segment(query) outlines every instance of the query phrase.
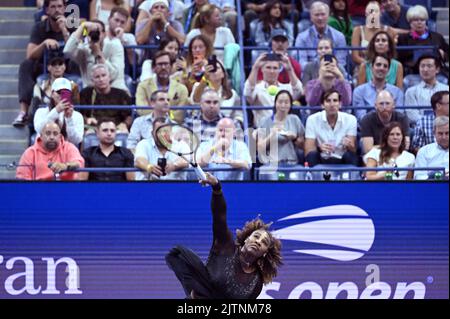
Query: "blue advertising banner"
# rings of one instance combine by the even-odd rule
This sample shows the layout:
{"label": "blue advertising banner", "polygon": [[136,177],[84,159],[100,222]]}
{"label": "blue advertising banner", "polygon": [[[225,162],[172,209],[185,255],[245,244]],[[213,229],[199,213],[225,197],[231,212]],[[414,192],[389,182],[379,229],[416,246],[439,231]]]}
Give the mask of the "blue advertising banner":
{"label": "blue advertising banner", "polygon": [[[165,264],[164,256],[173,245],[182,244],[194,250],[206,262],[212,239],[210,204],[211,190],[192,183],[5,183],[0,184],[0,298],[184,298],[183,290],[175,276]],[[259,298],[289,299],[308,298],[328,299],[341,298],[419,298],[449,298],[449,257],[448,236],[449,230],[448,183],[352,183],[224,183],[224,192],[228,207],[228,226],[233,231],[259,215],[266,222],[272,221],[274,234],[282,240],[284,263],[273,282],[265,286]]]}

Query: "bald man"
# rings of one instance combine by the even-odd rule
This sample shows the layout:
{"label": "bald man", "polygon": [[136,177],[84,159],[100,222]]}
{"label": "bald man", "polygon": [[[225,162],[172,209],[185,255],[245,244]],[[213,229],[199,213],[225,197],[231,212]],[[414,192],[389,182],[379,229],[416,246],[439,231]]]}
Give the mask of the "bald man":
{"label": "bald man", "polygon": [[65,141],[61,133],[60,127],[54,121],[49,121],[43,127],[40,132],[40,136],[36,140],[35,144],[26,149],[21,158],[16,173],[16,179],[33,180],[55,180],[55,176],[61,172],[60,178],[63,180],[75,180],[75,174],[69,171],[77,168],[84,167],[84,160],[79,151],[72,143]]}
{"label": "bald man", "polygon": [[216,172],[214,175],[222,180],[244,180],[244,174],[242,170],[250,170],[252,163],[249,150],[247,146],[244,142],[235,139],[236,128],[232,119],[228,118],[221,118],[217,124],[214,138],[201,143],[197,152],[197,160],[200,166],[211,168],[233,168],[237,171],[230,171]]}
{"label": "bald man", "polygon": [[362,153],[365,154],[375,146],[379,145],[381,138],[381,133],[388,124],[395,121],[401,123],[403,129],[407,136],[405,137],[406,145],[406,149],[409,149],[410,142],[409,131],[409,121],[406,115],[395,110],[395,103],[393,95],[388,90],[382,90],[377,95],[375,103],[375,110],[365,115],[362,119],[360,124],[361,130]]}

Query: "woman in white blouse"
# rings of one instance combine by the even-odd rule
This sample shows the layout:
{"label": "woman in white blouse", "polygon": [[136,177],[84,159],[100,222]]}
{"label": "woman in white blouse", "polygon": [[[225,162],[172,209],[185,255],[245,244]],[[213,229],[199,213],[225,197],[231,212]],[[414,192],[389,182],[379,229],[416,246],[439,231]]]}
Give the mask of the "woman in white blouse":
{"label": "woman in white blouse", "polygon": [[[214,48],[222,48],[226,45],[230,43],[235,43],[234,37],[230,29],[222,26],[223,22],[222,21],[220,8],[214,5],[210,4],[209,5],[205,5],[201,8],[198,19],[197,19],[193,29],[187,34],[185,42],[185,46],[189,46],[190,41],[197,35],[201,34],[208,38],[213,45]],[[223,61],[223,49],[215,49],[214,52],[217,56],[220,61]]]}
{"label": "woman in white blouse", "polygon": [[392,172],[392,179],[397,180],[413,179],[413,171],[396,171],[395,168],[403,168],[414,167],[415,158],[414,155],[405,150],[405,135],[399,122],[391,122],[383,131],[380,145],[373,148],[364,157],[367,167],[385,167],[391,169],[388,171],[368,171],[366,174],[367,180],[385,180],[387,172]]}

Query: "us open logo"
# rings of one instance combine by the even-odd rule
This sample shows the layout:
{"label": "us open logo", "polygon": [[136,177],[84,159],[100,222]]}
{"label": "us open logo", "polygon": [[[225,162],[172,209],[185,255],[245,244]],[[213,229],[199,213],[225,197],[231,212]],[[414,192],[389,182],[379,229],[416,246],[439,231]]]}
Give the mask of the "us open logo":
{"label": "us open logo", "polygon": [[306,211],[298,213],[279,219],[278,222],[295,220],[296,224],[273,231],[274,236],[282,240],[286,240],[305,243],[312,243],[321,248],[307,249],[297,249],[293,251],[298,253],[318,256],[339,261],[351,261],[356,260],[364,256],[371,249],[375,236],[375,228],[373,223],[369,216],[365,211],[358,207],[350,205],[334,205]]}

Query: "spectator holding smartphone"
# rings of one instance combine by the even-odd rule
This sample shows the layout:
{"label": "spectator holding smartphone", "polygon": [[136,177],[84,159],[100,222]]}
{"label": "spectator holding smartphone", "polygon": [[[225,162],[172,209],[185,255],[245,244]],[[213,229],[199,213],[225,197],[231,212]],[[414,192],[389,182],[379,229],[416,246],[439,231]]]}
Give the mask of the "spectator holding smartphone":
{"label": "spectator holding smartphone", "polygon": [[308,82],[305,91],[306,99],[308,106],[316,106],[320,105],[320,100],[323,93],[332,89],[334,89],[339,92],[341,98],[342,105],[347,106],[351,105],[352,95],[351,85],[345,80],[344,76],[338,67],[338,62],[335,56],[327,54],[324,54],[320,59],[319,77]]}
{"label": "spectator holding smartphone", "polygon": [[50,121],[53,121],[60,126],[62,136],[68,141],[77,146],[82,140],[84,132],[84,119],[80,112],[74,110],[72,102],[72,82],[65,78],[61,77],[54,80],[52,84],[52,90],[50,102],[47,107],[38,109],[35,114],[34,119],[34,126],[37,132],[41,132],[45,124]]}

